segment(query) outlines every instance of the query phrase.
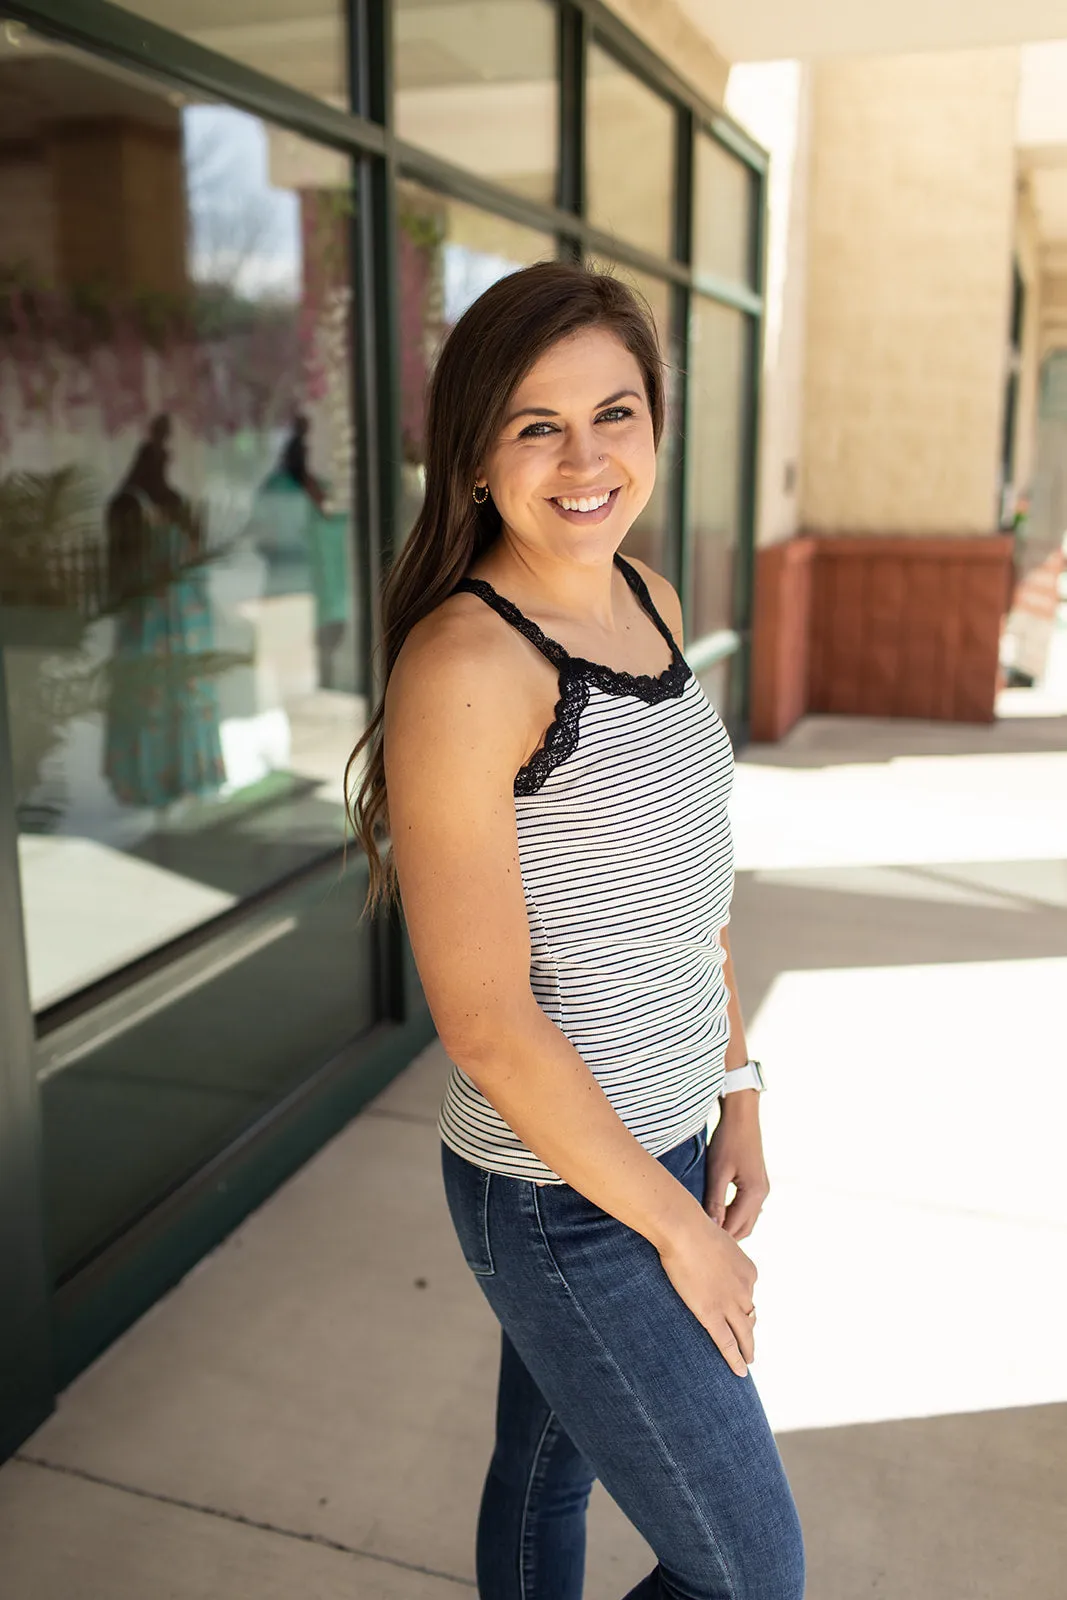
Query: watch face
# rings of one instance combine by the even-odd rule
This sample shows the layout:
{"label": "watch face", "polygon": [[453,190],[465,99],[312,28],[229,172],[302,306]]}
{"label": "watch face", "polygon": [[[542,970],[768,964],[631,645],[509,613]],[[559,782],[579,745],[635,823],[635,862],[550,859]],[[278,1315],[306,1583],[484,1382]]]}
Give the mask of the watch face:
{"label": "watch face", "polygon": [[762,1070],[761,1063],[757,1060],[751,1058],[750,1063],[758,1084],[761,1091],[766,1087]]}

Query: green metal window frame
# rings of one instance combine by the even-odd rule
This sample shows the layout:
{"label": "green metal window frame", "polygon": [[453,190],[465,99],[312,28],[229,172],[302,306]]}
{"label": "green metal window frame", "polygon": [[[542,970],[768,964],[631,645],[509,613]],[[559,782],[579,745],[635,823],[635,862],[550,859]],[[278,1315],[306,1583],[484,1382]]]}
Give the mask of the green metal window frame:
{"label": "green metal window frame", "polygon": [[[392,5],[368,0],[337,0],[348,23],[350,112],[343,112],[102,0],[7,0],[5,13],[67,43],[76,44],[177,86],[190,86],[351,154],[357,166],[355,184],[363,225],[356,228],[356,276],[381,314],[361,330],[374,341],[374,389],[379,401],[396,392],[397,332],[388,268],[393,249],[396,178],[411,178],[454,199],[556,237],[561,255],[607,257],[675,286],[674,353],[684,374],[688,348],[688,295],[699,294],[747,314],[751,348],[742,405],[745,446],[733,629],[690,641],[686,654],[701,668],[736,651],[740,656],[742,693],[729,714],[734,734],[743,738],[748,730],[747,686],[755,527],[755,469],[765,276],[764,199],[768,156],[733,120],[707,102],[600,0],[543,0],[557,11],[560,98],[558,186],[555,205],[531,201],[398,138],[393,113]],[[594,39],[639,79],[675,106],[676,115],[674,252],[662,258],[592,226],[583,215],[585,59],[588,44]],[[694,268],[690,248],[693,146],[698,129],[747,167],[757,193],[751,211],[751,284],[738,284]],[[374,550],[366,577],[379,577],[395,545],[399,485],[395,454],[380,449],[364,463],[375,481],[375,515],[365,523]],[[687,625],[692,612],[684,482],[672,486],[668,548],[674,565],[668,575],[679,589]],[[687,412],[683,378],[676,477],[684,480]],[[371,411],[356,403],[369,423],[388,414],[379,403]],[[373,616],[365,637],[376,643]]]}
{"label": "green metal window frame", "polygon": [[[669,462],[668,574],[679,588],[688,622],[691,565],[686,520],[687,355],[690,299],[704,296],[745,313],[749,336],[743,412],[742,510],[732,628],[688,643],[687,656],[696,671],[736,654],[742,692],[724,713],[736,740],[747,733],[746,691],[752,594],[760,356],[763,323],[765,154],[736,124],[710,104],[599,0],[544,0],[556,10],[559,134],[557,193],[553,205],[528,200],[396,137],[391,0],[337,0],[346,39],[350,107],[343,111],[103,0],[4,0],[4,18],[178,89],[191,89],[346,153],[352,162],[352,253],[357,351],[351,367],[356,441],[355,527],[364,531],[354,552],[372,696],[380,692],[380,623],[375,598],[397,542],[400,500],[399,339],[395,228],[398,179],[411,178],[443,194],[555,237],[561,256],[606,256],[668,284],[679,416],[678,446]],[[0,1227],[5,1244],[1,1302],[19,1307],[13,1322],[0,1319],[0,1356],[16,1377],[0,1393],[0,1457],[51,1409],[53,1395],[336,1131],[433,1033],[398,912],[378,916],[374,924],[373,956],[379,1025],[325,1064],[63,1288],[49,1297],[44,1270],[37,1090],[33,1073],[32,1020],[25,972],[13,802],[0,773],[0,975]],[[659,257],[596,229],[584,217],[585,53],[592,38],[676,108],[672,253]],[[746,166],[757,195],[752,210],[752,284],[735,284],[692,269],[692,148],[700,128]],[[0,679],[0,749],[7,749],[6,708]],[[234,909],[233,918],[249,914],[254,899]]]}

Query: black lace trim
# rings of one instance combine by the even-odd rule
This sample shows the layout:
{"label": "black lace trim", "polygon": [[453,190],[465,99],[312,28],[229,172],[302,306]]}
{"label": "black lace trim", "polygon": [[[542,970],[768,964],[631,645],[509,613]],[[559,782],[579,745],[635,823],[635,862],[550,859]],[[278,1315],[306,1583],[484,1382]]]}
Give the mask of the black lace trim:
{"label": "black lace trim", "polygon": [[559,677],[560,695],[555,707],[553,720],[546,730],[540,746],[516,774],[513,785],[514,795],[530,795],[541,789],[551,773],[573,753],[578,744],[581,715],[588,703],[590,692],[588,680],[579,673],[572,673],[567,666],[561,668]]}
{"label": "black lace trim", "polygon": [[654,605],[644,580],[618,553],[614,559],[638,599],[670,646],[672,661],[659,675],[633,674],[571,655],[556,641],[547,636],[509,600],[499,594],[485,579],[462,578],[452,592],[474,592],[528,639],[558,668],[560,694],[552,720],[538,749],[515,775],[514,794],[529,795],[540,789],[557,766],[563,763],[577,748],[581,715],[588,703],[591,685],[609,694],[634,697],[651,704],[681,696],[692,671]]}

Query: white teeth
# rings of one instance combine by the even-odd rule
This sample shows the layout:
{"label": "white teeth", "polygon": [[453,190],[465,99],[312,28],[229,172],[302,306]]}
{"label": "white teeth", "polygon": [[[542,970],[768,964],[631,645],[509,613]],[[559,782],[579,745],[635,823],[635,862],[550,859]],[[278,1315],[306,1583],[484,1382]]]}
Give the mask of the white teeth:
{"label": "white teeth", "polygon": [[576,499],[572,499],[564,497],[557,497],[557,503],[564,509],[571,511],[587,512],[593,510],[598,509],[607,503],[611,496],[612,491],[608,491],[602,496],[594,498],[583,497]]}

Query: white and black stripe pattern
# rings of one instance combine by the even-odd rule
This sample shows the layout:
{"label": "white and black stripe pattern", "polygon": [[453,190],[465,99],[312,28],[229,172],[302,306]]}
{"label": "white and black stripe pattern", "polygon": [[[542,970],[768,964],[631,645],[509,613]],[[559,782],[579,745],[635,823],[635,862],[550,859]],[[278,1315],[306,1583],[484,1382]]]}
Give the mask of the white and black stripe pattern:
{"label": "white and black stripe pattern", "polygon": [[[515,800],[520,858],[531,940],[531,984],[535,999],[575,1047],[632,1134],[654,1155],[666,1151],[705,1125],[722,1084],[729,1023],[719,930],[728,921],[733,884],[733,852],[727,809],[733,774],[733,754],[727,730],[680,653],[635,569],[615,557],[631,586],[671,645],[673,665],[657,678],[627,675],[570,657],[484,582],[466,579],[459,587],[478,593],[544,651],[560,669],[561,699],[557,720],[543,744],[550,759],[528,763],[517,776]],[[540,1182],[563,1181],[523,1144],[462,1069],[452,1066],[438,1123],[443,1141],[458,1154],[489,1171]]]}

